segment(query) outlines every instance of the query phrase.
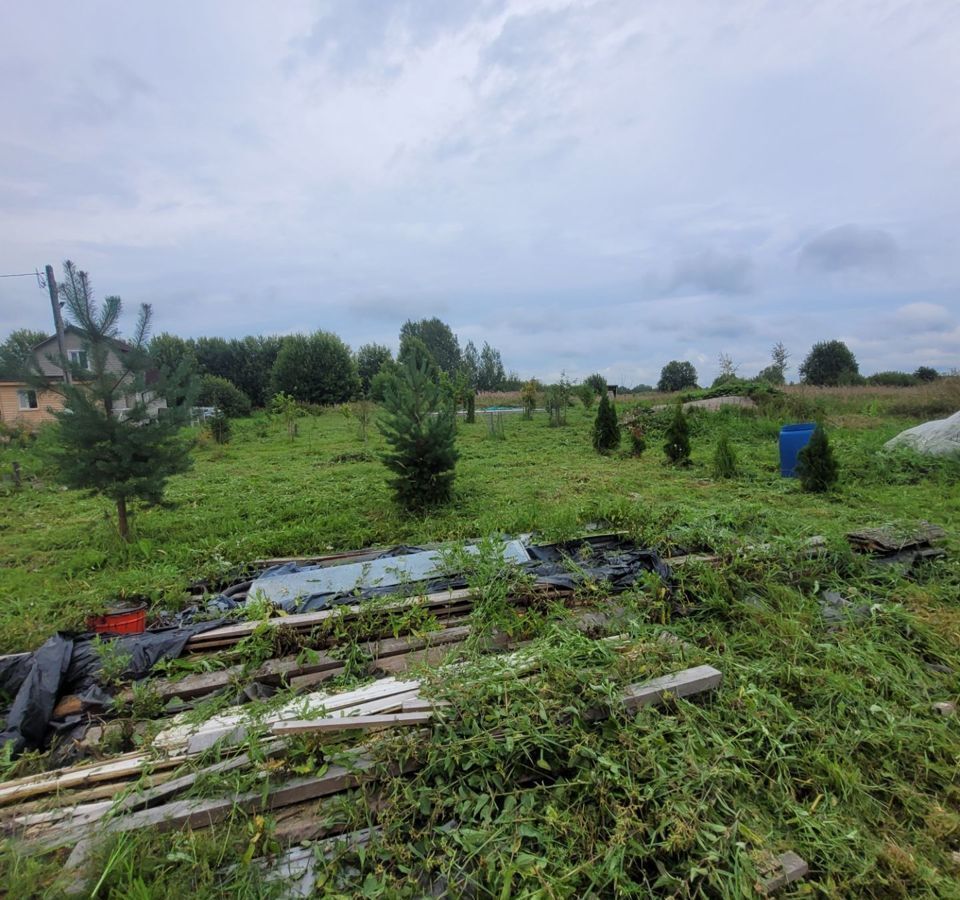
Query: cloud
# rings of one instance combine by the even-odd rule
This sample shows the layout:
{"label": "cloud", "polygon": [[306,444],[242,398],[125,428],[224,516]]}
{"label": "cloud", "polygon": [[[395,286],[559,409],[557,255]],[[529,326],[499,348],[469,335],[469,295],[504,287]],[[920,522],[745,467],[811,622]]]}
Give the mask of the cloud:
{"label": "cloud", "polygon": [[[752,368],[783,338],[799,360],[816,339],[847,336],[871,342],[867,365],[901,369],[914,355],[947,361],[956,346],[955,308],[960,282],[955,236],[960,230],[960,107],[952,91],[960,29],[948,3],[923,0],[899,8],[866,0],[808,5],[690,0],[369,0],[295,0],[270,6],[209,0],[184,17],[175,6],[103,0],[95,8],[39,0],[9,6],[0,35],[0,78],[17,88],[1,93],[0,194],[0,273],[25,271],[70,257],[89,270],[104,292],[155,304],[158,328],[228,336],[329,327],[351,344],[391,340],[407,317],[439,315],[463,338],[500,347],[507,367],[546,378],[567,364],[577,377],[599,369],[619,383],[655,380],[664,361],[688,357],[708,371],[722,349]],[[48,327],[49,312],[27,279],[0,279],[0,327]],[[55,19],[40,56],[23,41]]]}
{"label": "cloud", "polygon": [[900,333],[920,334],[939,333],[947,333],[956,327],[956,318],[942,305],[924,302],[917,302],[904,305],[896,309],[893,318],[894,325]]}
{"label": "cloud", "polygon": [[725,255],[709,251],[705,251],[678,260],[666,286],[667,292],[672,293],[688,292],[733,295],[750,293],[753,289],[753,266],[751,261],[746,255]]}
{"label": "cloud", "polygon": [[829,273],[853,270],[869,272],[892,270],[898,261],[899,251],[897,243],[888,233],[880,229],[864,227],[853,223],[828,229],[806,243],[801,249],[798,262],[801,269]]}

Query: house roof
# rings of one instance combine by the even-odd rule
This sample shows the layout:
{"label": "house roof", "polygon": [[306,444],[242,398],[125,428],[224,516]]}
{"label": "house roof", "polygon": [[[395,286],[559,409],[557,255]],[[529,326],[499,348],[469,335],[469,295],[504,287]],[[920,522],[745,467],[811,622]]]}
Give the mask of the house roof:
{"label": "house roof", "polygon": [[[109,338],[107,340],[119,350],[128,351],[132,348],[129,344],[121,340]],[[76,326],[71,324],[64,325],[64,333],[71,333],[84,338],[85,332]],[[56,342],[58,336],[54,335],[37,344],[32,349],[34,353],[49,344]]]}

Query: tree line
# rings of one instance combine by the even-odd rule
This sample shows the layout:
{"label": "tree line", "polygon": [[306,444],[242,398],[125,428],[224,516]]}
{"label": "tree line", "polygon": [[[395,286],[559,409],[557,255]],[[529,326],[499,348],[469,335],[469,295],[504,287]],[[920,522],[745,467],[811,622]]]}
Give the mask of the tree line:
{"label": "tree line", "polygon": [[[842,340],[816,342],[798,368],[801,383],[816,386],[856,386],[860,385],[909,386],[936,380],[941,376],[936,369],[923,365],[913,373],[894,371],[881,372],[865,377],[861,375],[855,355]],[[689,361],[672,360],[663,367],[656,389],[662,393],[699,388],[696,367]],[[760,371],[752,380],[779,386],[785,385],[790,354],[782,342],[778,342],[771,350],[771,364]],[[719,374],[711,384],[712,388],[742,382],[736,365],[729,354],[719,353]],[[642,385],[639,390],[651,390],[648,386]]]}
{"label": "tree line", "polygon": [[150,341],[150,352],[159,367],[170,371],[183,361],[201,378],[199,405],[229,406],[235,415],[251,407],[265,407],[274,395],[283,393],[302,403],[324,405],[340,403],[365,396],[382,401],[387,377],[395,372],[398,364],[410,353],[414,342],[422,345],[432,366],[467,389],[486,391],[507,389],[509,382],[499,350],[484,342],[479,351],[471,340],[462,349],[450,326],[436,318],[405,322],[400,331],[400,349],[396,361],[388,346],[370,342],[359,347],[355,353],[335,333],[324,331],[286,336],[252,336],[230,339],[216,337],[184,338],[164,332]]}

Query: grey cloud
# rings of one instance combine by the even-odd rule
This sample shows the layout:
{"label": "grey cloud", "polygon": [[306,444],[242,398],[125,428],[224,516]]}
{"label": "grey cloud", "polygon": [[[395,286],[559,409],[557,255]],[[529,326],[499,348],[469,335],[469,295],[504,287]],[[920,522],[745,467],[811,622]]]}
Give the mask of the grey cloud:
{"label": "grey cloud", "polygon": [[898,261],[899,251],[897,243],[890,234],[880,229],[848,224],[828,229],[806,243],[801,249],[798,262],[801,269],[831,273],[849,270],[872,271],[891,269]]}
{"label": "grey cloud", "polygon": [[342,4],[331,4],[326,13],[318,18],[305,38],[296,42],[295,48],[307,56],[323,58],[336,70],[344,74],[360,73],[367,67],[380,68],[377,61],[384,58],[383,50],[392,33],[415,46],[423,46],[435,40],[444,33],[462,27],[474,17],[488,15],[504,5],[504,0],[486,0],[482,3],[466,0],[364,0]]}
{"label": "grey cloud", "polygon": [[753,290],[753,265],[750,259],[743,255],[725,255],[710,251],[704,251],[678,260],[666,285],[666,293],[699,292],[726,295],[748,294]]}
{"label": "grey cloud", "polygon": [[91,70],[80,78],[74,86],[71,97],[61,112],[61,117],[100,127],[122,115],[134,102],[155,92],[152,85],[118,60],[103,57],[94,61]]}

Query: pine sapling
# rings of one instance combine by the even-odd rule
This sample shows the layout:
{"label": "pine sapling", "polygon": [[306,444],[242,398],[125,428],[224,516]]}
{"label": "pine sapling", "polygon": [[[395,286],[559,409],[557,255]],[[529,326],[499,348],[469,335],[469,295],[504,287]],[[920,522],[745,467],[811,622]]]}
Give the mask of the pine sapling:
{"label": "pine sapling", "polygon": [[725,432],[720,436],[715,449],[712,464],[712,470],[714,478],[735,478],[738,474],[738,465],[736,455],[730,443],[728,436]]}
{"label": "pine sapling", "polygon": [[605,454],[617,448],[620,444],[621,436],[615,407],[605,392],[601,398],[593,430],[593,446],[598,452]]}
{"label": "pine sapling", "polygon": [[388,446],[382,462],[395,474],[391,483],[398,501],[405,509],[416,510],[445,502],[450,499],[458,453],[455,448],[455,410],[437,381],[431,375],[429,361],[422,353],[412,352],[400,364],[398,373],[387,382],[384,403],[384,414],[378,425]]}
{"label": "pine sapling", "polygon": [[823,427],[818,424],[808,444],[800,450],[797,461],[796,472],[800,480],[802,489],[807,492],[826,492],[834,486],[838,479],[838,466]]}
{"label": "pine sapling", "polygon": [[670,462],[676,465],[688,465],[691,451],[689,437],[689,424],[681,406],[678,402],[676,408],[675,415],[666,431],[666,441],[664,445],[664,451]]}

